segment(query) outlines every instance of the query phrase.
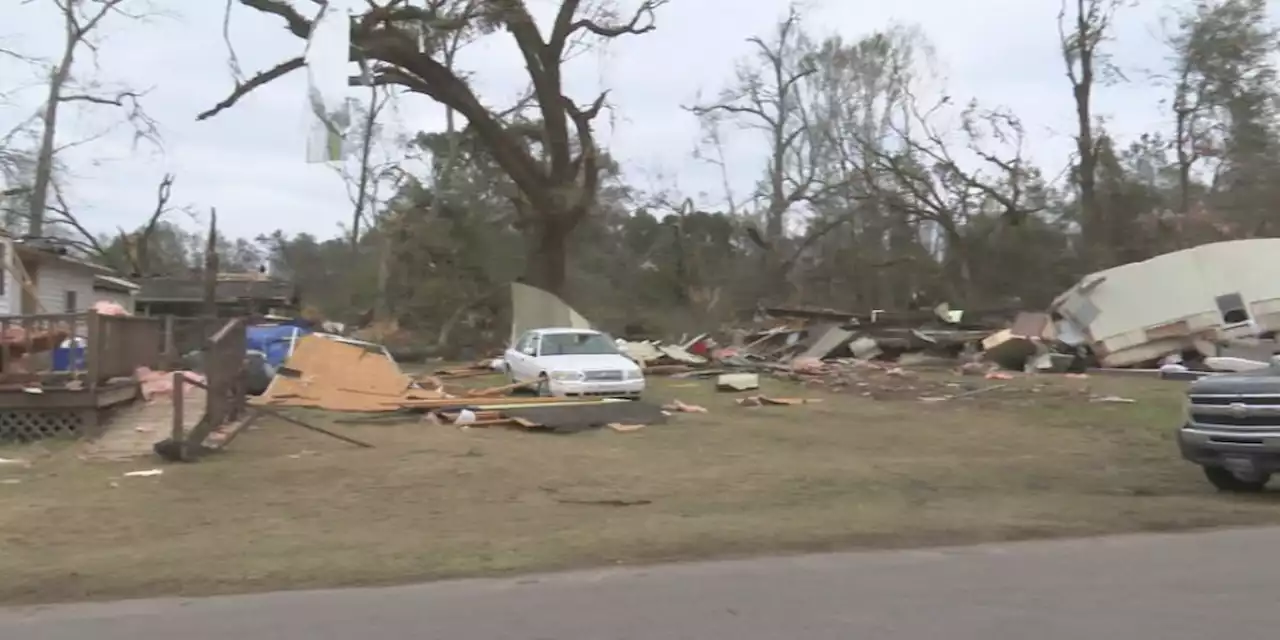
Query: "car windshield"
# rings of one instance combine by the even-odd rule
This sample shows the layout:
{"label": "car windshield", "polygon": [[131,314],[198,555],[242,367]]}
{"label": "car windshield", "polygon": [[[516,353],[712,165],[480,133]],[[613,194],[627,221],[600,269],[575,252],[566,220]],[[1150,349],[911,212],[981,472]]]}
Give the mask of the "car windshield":
{"label": "car windshield", "polygon": [[597,333],[554,333],[542,335],[541,341],[540,356],[617,354],[618,350],[614,343],[605,335]]}

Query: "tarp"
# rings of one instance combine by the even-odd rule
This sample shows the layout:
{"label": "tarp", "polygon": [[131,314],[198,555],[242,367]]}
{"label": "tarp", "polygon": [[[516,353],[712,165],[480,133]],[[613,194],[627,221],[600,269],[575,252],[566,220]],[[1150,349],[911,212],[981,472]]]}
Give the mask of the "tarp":
{"label": "tarp", "polygon": [[287,324],[257,325],[248,327],[246,331],[246,350],[261,352],[269,365],[277,368],[283,365],[288,358],[291,344],[295,343],[300,338],[311,333],[309,329]]}

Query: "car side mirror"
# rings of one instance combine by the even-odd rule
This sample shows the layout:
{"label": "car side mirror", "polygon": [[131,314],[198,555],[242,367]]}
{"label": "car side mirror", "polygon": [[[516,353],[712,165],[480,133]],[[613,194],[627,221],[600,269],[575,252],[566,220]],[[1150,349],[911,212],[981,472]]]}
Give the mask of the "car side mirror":
{"label": "car side mirror", "polygon": [[525,355],[532,356],[534,355],[534,347],[525,347],[519,350]]}

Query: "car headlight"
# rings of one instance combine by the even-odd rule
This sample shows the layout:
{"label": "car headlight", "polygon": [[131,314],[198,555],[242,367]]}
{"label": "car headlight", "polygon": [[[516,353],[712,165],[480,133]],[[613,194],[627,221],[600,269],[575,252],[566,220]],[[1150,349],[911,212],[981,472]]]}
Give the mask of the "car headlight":
{"label": "car headlight", "polygon": [[640,380],[644,378],[643,373],[640,369],[630,370],[624,371],[624,380]]}
{"label": "car headlight", "polygon": [[551,379],[557,381],[580,381],[584,379],[584,374],[579,371],[553,371],[550,375]]}

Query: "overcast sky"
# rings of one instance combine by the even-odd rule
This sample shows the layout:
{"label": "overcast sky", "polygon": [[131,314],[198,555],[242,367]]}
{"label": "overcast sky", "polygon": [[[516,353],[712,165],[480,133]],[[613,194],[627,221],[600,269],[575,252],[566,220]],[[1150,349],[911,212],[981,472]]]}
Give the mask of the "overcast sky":
{"label": "overcast sky", "polygon": [[[64,159],[73,172],[69,184],[82,219],[96,231],[142,223],[154,201],[155,184],[166,171],[176,172],[175,203],[218,208],[220,225],[229,234],[254,235],[275,229],[331,235],[351,209],[343,183],[331,167],[305,163],[305,76],[300,73],[265,88],[211,121],[195,122],[195,115],[223,98],[231,85],[222,30],[222,1],[151,0],[168,14],[136,25],[116,18],[105,25],[97,72],[86,58],[77,73],[151,89],[144,106],[161,125],[164,149],[133,148],[124,130],[68,152]],[[587,54],[570,64],[568,94],[587,100],[598,88],[611,88],[616,113],[601,124],[603,141],[623,163],[630,182],[643,188],[678,188],[687,193],[721,194],[716,173],[690,157],[699,132],[694,118],[680,109],[702,92],[712,94],[732,76],[734,61],[749,52],[746,37],[766,33],[787,8],[788,0],[673,0],[659,12],[656,32],[617,40],[604,52]],[[817,37],[835,31],[849,39],[895,22],[920,25],[934,43],[950,95],[1012,109],[1025,121],[1033,138],[1034,156],[1053,172],[1066,163],[1074,112],[1057,45],[1057,0],[912,0],[908,2],[826,1],[806,10],[807,26]],[[1119,16],[1112,52],[1134,82],[1101,90],[1099,109],[1116,133],[1128,136],[1166,126],[1160,103],[1164,93],[1145,74],[1164,65],[1159,18],[1176,3],[1147,2]],[[248,73],[300,53],[303,45],[269,16],[238,7],[230,27],[241,64]],[[17,0],[0,0],[6,6],[0,45],[32,55],[54,57],[61,38],[58,16],[49,0],[32,0],[14,10]],[[464,58],[484,97],[493,103],[506,103],[524,84],[523,67],[503,32]],[[402,97],[393,125],[406,130],[439,128],[441,111],[425,97]],[[77,109],[59,131],[59,142],[68,143],[102,129],[113,117],[108,109]],[[730,165],[736,191],[747,192],[761,169],[751,143],[740,133]],[[0,131],[36,110],[42,98],[37,87],[19,94],[13,104],[0,105]],[[0,62],[0,80],[8,89],[14,78],[26,78],[15,65]]]}

